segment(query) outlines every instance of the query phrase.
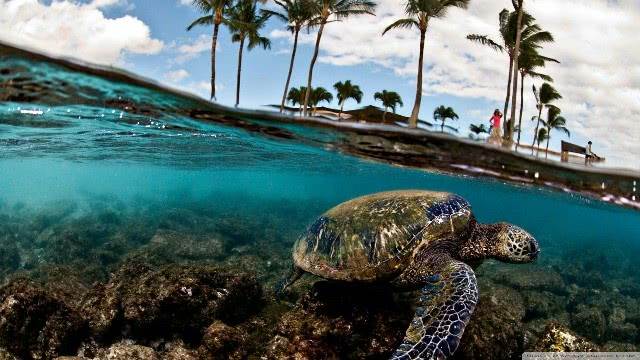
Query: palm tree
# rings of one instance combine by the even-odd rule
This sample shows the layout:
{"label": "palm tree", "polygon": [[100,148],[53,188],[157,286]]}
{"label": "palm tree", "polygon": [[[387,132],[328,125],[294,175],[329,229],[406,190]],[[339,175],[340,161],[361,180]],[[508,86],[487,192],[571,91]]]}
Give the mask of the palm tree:
{"label": "palm tree", "polygon": [[[467,38],[472,41],[477,42],[501,53],[506,51],[509,58],[509,70],[508,77],[507,92],[504,107],[503,114],[507,114],[509,102],[511,94],[511,85],[513,73],[513,61],[515,41],[515,31],[517,24],[517,14],[506,9],[503,9],[499,14],[499,24],[500,42],[495,41],[486,35],[472,34],[468,35]],[[525,23],[529,18],[525,16]]]}
{"label": "palm tree", "polygon": [[456,113],[453,108],[449,107],[445,107],[444,105],[441,105],[434,110],[433,116],[434,120],[442,122],[441,129],[442,132],[444,132],[445,123],[447,119],[455,120],[459,119],[459,117]]}
{"label": "palm tree", "polygon": [[409,122],[409,126],[414,128],[417,127],[418,118],[420,110],[422,94],[423,78],[424,49],[426,34],[431,19],[445,17],[448,9],[455,7],[466,9],[471,0],[407,0],[405,10],[406,18],[400,19],[390,25],[383,31],[383,35],[392,29],[400,28],[407,29],[417,28],[420,33],[420,43],[417,82],[416,96],[413,110]]}
{"label": "palm tree", "polygon": [[539,155],[539,150],[541,143],[547,140],[548,140],[549,137],[547,129],[543,127],[544,128],[540,128],[538,132],[536,134],[536,140],[538,147],[538,151],[537,155]]}
{"label": "palm tree", "polygon": [[376,92],[374,95],[374,100],[381,101],[384,107],[383,120],[383,124],[386,120],[386,116],[389,108],[391,109],[395,115],[397,106],[403,106],[403,103],[401,97],[397,92],[384,90],[381,92]]}
{"label": "palm tree", "polygon": [[[507,88],[503,114],[507,115],[511,98],[511,91],[514,73],[515,48],[518,18],[518,11],[510,12],[504,8],[499,14],[499,24],[500,42],[492,40],[489,36],[476,34],[468,35],[467,39],[479,43],[499,52],[506,52],[509,59],[509,68]],[[520,49],[526,52],[540,48],[542,43],[553,41],[553,37],[549,32],[541,30],[540,26],[534,23],[536,19],[524,11],[521,24],[522,32],[522,39]],[[508,131],[508,121],[505,121],[504,128],[505,135]]]}
{"label": "palm tree", "polygon": [[479,135],[483,133],[489,133],[489,129],[484,125],[486,124],[475,125],[477,124],[471,124],[469,130],[470,128],[470,131],[477,135]]}
{"label": "palm tree", "polygon": [[[320,102],[325,102],[330,103],[333,99],[333,95],[323,87],[313,88],[311,91],[306,91],[306,93],[311,93],[309,101],[313,108],[313,116],[316,113],[317,107]],[[306,88],[300,88],[306,90]]]}
{"label": "palm tree", "polygon": [[544,67],[548,61],[558,63],[558,60],[540,55],[535,49],[529,48],[525,48],[520,55],[519,65],[520,69],[519,70],[521,79],[520,86],[520,110],[518,126],[516,127],[518,135],[516,145],[516,151],[520,144],[521,137],[522,121],[524,105],[524,86],[525,78],[528,76],[532,78],[539,78],[548,82],[553,82],[553,79],[547,75],[536,71],[538,67]]}
{"label": "palm tree", "polygon": [[282,13],[274,10],[263,9],[262,12],[278,18],[288,24],[288,30],[293,34],[294,39],[290,62],[287,78],[280,108],[280,112],[283,112],[289,89],[290,82],[294,65],[297,49],[299,34],[302,28],[308,24],[313,15],[311,11],[312,7],[311,0],[274,0],[275,4],[282,8]]}
{"label": "palm tree", "polygon": [[350,98],[355,100],[358,104],[362,101],[363,93],[358,85],[353,85],[350,80],[344,82],[338,82],[334,84],[334,88],[337,93],[337,98],[339,102],[340,108],[338,118],[341,119],[341,115],[344,107],[344,103]]}
{"label": "palm tree", "polygon": [[517,96],[515,96],[518,88],[518,72],[520,68],[519,65],[519,55],[521,50],[522,40],[522,28],[524,13],[523,0],[512,0],[512,3],[518,15],[517,20],[516,35],[514,51],[513,82],[513,95],[512,100],[511,115],[507,121],[505,121],[505,125],[507,125],[507,130],[504,135],[503,146],[510,148],[512,144],[515,118],[516,114]]}
{"label": "palm tree", "polygon": [[537,123],[534,134],[534,139],[532,144],[532,148],[536,144],[539,131],[538,131],[541,120],[542,111],[545,107],[549,107],[552,102],[556,100],[562,99],[562,97],[549,83],[545,82],[538,91],[534,84],[533,91],[537,102],[536,106],[539,112],[537,119]]}
{"label": "palm tree", "polygon": [[315,17],[309,24],[319,27],[318,31],[313,55],[309,69],[307,85],[307,92],[305,96],[304,107],[306,115],[311,94],[314,67],[318,56],[320,44],[324,29],[329,21],[330,17],[334,17],[337,20],[341,20],[353,15],[367,14],[374,15],[376,4],[369,0],[313,0],[310,8]]}
{"label": "palm tree", "polygon": [[546,150],[546,157],[548,157],[548,153],[549,143],[551,136],[552,130],[558,130],[562,131],[569,137],[571,136],[570,132],[566,126],[566,119],[560,115],[561,113],[561,109],[553,105],[548,108],[547,121],[543,123],[546,129],[547,136],[546,141],[547,139]]}
{"label": "palm tree", "polygon": [[260,35],[260,30],[265,26],[266,22],[271,15],[265,14],[258,15],[256,0],[239,0],[236,5],[230,8],[228,12],[228,20],[227,24],[232,34],[232,42],[239,42],[238,65],[237,73],[236,96],[236,101],[235,105],[239,106],[243,49],[246,40],[248,40],[248,50],[251,50],[257,46],[261,46],[264,49],[270,49],[271,44],[269,39]]}
{"label": "palm tree", "polygon": [[301,114],[302,116],[302,106],[304,101],[304,97],[306,93],[306,89],[305,87],[295,88],[297,87],[292,87],[289,91],[287,97],[287,101],[288,101],[294,105],[299,105],[300,116]]}
{"label": "palm tree", "polygon": [[187,31],[189,31],[196,26],[201,25],[209,25],[213,24],[213,31],[211,49],[211,99],[215,99],[215,95],[216,89],[215,85],[216,73],[216,51],[217,41],[220,24],[222,24],[224,20],[223,16],[227,8],[232,5],[232,0],[193,0],[193,4],[199,11],[205,15],[195,20],[187,27]]}

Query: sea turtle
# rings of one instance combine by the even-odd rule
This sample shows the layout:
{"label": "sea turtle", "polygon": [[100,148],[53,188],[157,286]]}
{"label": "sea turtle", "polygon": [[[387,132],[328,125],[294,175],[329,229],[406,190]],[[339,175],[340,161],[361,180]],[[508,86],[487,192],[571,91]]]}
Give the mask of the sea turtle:
{"label": "sea turtle", "polygon": [[477,222],[467,201],[458,195],[447,193],[415,190],[378,193],[354,199],[339,205],[320,216],[296,242],[293,248],[294,265],[291,272],[280,284],[278,292],[282,291],[307,272],[326,279],[347,282],[387,282],[401,289],[421,289],[415,314],[402,343],[392,355],[392,359],[440,359],[448,357],[454,353],[478,301],[478,287],[472,266],[478,266],[483,259],[491,258],[510,263],[526,263],[534,261],[539,253],[538,243],[531,235],[519,227],[505,223],[482,225]]}

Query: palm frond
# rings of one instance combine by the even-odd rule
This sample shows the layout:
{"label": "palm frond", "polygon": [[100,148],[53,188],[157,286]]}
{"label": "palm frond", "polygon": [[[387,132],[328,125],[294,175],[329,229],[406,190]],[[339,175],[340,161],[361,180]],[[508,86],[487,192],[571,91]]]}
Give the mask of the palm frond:
{"label": "palm frond", "polygon": [[467,36],[467,39],[481,44],[489,47],[496,51],[502,52],[504,51],[504,47],[491,39],[488,36],[484,35],[471,34]]}
{"label": "palm frond", "polygon": [[201,17],[197,19],[189,25],[186,29],[188,32],[196,26],[209,25],[213,24],[213,15],[207,15]]}
{"label": "palm frond", "polygon": [[419,24],[418,23],[415,19],[409,18],[403,18],[405,19],[400,19],[398,20],[386,27],[382,34],[383,36],[389,31],[393,29],[409,29],[414,27],[419,28]]}
{"label": "palm frond", "polygon": [[530,77],[534,78],[538,78],[548,82],[552,82],[554,81],[552,77],[548,75],[540,73],[534,71],[530,71],[526,74]]}

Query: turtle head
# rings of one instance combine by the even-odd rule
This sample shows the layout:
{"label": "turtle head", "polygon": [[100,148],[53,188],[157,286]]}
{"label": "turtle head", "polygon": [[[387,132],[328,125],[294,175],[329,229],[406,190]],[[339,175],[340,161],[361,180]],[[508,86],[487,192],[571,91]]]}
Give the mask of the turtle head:
{"label": "turtle head", "polygon": [[536,239],[530,234],[521,228],[512,224],[503,223],[494,225],[496,230],[492,235],[494,237],[491,241],[494,245],[492,257],[498,260],[509,263],[528,263],[536,260],[540,252],[540,248]]}

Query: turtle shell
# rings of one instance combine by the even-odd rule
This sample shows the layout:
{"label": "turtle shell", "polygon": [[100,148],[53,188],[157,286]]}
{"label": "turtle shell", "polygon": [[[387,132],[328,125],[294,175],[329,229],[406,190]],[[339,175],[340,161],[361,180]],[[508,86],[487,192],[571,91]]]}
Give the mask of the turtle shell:
{"label": "turtle shell", "polygon": [[428,245],[443,239],[450,239],[467,231],[472,216],[470,204],[460,196],[448,193],[424,191],[394,191],[365,196],[351,200],[339,205],[320,216],[296,242],[293,251],[293,257],[296,265],[306,271],[328,279],[350,281],[373,281],[392,278],[402,272],[410,263],[415,250],[424,245]]}

